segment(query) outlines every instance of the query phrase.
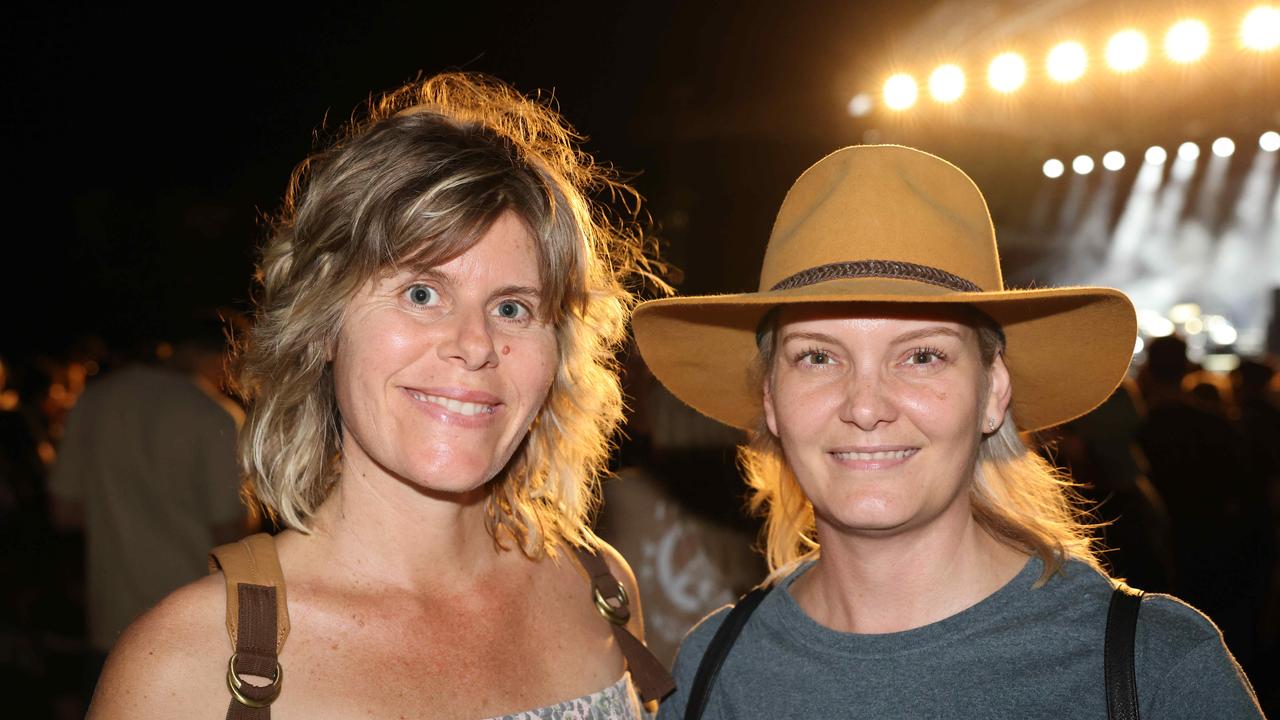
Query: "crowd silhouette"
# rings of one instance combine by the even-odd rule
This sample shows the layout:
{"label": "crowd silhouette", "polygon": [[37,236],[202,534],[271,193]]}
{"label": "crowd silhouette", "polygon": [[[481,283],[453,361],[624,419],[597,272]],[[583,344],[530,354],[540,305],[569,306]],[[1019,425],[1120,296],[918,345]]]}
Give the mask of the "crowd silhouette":
{"label": "crowd silhouette", "polygon": [[[1207,614],[1223,631],[1226,642],[1251,679],[1264,709],[1276,714],[1280,684],[1280,396],[1273,358],[1244,359],[1229,373],[1208,372],[1187,359],[1187,344],[1177,336],[1151,339],[1125,383],[1098,410],[1039,437],[1045,453],[1073,477],[1107,551],[1105,557],[1115,574],[1145,591],[1174,593]],[[139,363],[161,366],[172,362],[172,345],[147,342],[140,351],[122,352],[92,338],[80,341],[60,356],[26,354],[0,357],[0,644],[0,689],[26,709],[23,717],[82,718],[105,648],[95,647],[89,636],[84,532],[56,514],[49,487],[71,412],[85,391]],[[735,558],[732,567],[711,569],[719,585],[691,586],[686,567],[678,575],[683,588],[663,588],[673,576],[650,548],[702,563],[726,562],[725,537],[750,541],[752,524],[743,514],[743,489],[734,483],[733,436],[696,424],[680,425],[649,402],[638,402],[640,417],[619,452],[620,477],[607,485],[602,531],[613,543],[638,549],[633,559],[645,597],[697,597],[713,606],[748,587],[753,566]],[[672,524],[626,523],[625,497],[646,497],[645,484],[674,509],[683,502],[679,547],[665,548],[659,530],[673,536]],[[679,616],[691,623],[709,607],[685,608],[681,617],[671,605],[658,623],[673,642],[683,629],[668,627]],[[671,430],[703,434],[675,449]],[[626,481],[635,484],[631,491],[618,492]],[[645,385],[632,380],[632,393]],[[699,488],[694,497],[680,489]]]}

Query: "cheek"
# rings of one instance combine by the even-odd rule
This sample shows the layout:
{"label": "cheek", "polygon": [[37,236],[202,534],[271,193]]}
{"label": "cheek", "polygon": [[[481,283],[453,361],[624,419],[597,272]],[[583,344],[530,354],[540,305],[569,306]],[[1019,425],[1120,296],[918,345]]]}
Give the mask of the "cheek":
{"label": "cheek", "polygon": [[977,432],[974,419],[978,414],[977,399],[974,391],[948,385],[937,386],[923,384],[904,388],[899,394],[900,407],[910,417],[913,424],[936,442],[945,442],[951,440],[973,440]]}

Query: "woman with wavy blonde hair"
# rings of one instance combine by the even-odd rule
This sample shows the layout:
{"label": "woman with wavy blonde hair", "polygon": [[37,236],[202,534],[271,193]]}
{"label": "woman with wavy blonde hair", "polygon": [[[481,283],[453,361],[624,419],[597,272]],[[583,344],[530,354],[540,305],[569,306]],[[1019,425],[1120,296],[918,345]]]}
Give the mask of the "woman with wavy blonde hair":
{"label": "woman with wavy blonde hair", "polygon": [[626,278],[649,273],[648,249],[628,213],[610,211],[613,201],[634,213],[634,192],[578,148],[576,135],[550,107],[480,75],[445,74],[409,85],[375,100],[338,142],[299,165],[261,257],[257,319],[239,354],[239,384],[250,406],[240,445],[249,494],[287,530],[214,550],[210,577],[178,591],[135,623],[115,647],[90,710],[93,718],[189,718],[466,717],[637,717],[641,704],[666,692],[669,676],[644,650],[634,580],[624,561],[594,535],[587,526],[623,403],[613,360],[632,302]]}
{"label": "woman with wavy blonde hair", "polygon": [[640,351],[657,378],[695,410],[750,433],[741,455],[755,508],[765,516],[764,545],[772,573],[762,587],[704,620],[684,639],[676,664],[677,692],[662,705],[659,718],[809,717],[838,718],[1138,718],[1143,718],[1261,717],[1253,694],[1212,623],[1177,599],[1135,592],[1105,576],[1067,481],[1025,447],[1018,434],[1071,420],[1101,403],[1125,375],[1137,331],[1133,308],[1123,293],[1105,288],[1004,290],[992,224],[979,189],[958,168],[932,155],[900,146],[863,146],[838,150],[809,169],[792,186],[776,219],[756,293],[654,300],[639,307],[633,320]]}

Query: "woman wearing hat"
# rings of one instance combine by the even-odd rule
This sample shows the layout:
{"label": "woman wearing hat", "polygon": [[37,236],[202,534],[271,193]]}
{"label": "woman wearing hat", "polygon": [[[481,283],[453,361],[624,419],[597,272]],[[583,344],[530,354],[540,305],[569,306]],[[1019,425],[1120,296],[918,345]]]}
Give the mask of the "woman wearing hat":
{"label": "woman wearing hat", "polygon": [[669,674],[642,646],[634,582],[623,560],[591,532],[588,522],[623,402],[613,360],[632,299],[622,280],[647,266],[644,244],[632,225],[592,200],[596,191],[632,193],[578,148],[573,132],[553,110],[481,75],[445,74],[403,87],[375,101],[339,142],[300,165],[262,258],[257,321],[243,350],[239,378],[250,402],[240,457],[253,495],[287,529],[274,538],[262,535],[214,550],[214,574],[174,593],[125,632],[108,662],[89,713],[91,718],[220,718],[253,720],[374,717],[639,718],[640,698],[657,699],[669,687]]}
{"label": "woman wearing hat", "polygon": [[750,433],[741,454],[755,509],[766,515],[765,546],[772,573],[761,590],[705,619],[684,641],[676,665],[678,691],[662,705],[661,718],[804,717],[1137,717],[1260,717],[1254,694],[1209,619],[1174,598],[1127,591],[1103,572],[1066,480],[1026,448],[1018,434],[1077,418],[1105,399],[1125,374],[1135,340],[1135,313],[1123,293],[1102,287],[1004,291],[991,221],[983,198],[968,176],[939,158],[901,146],[869,146],[840,149],[805,172],[790,190],[777,217],[756,293],[664,299],[641,305],[634,320],[639,349],[658,378],[693,408]]}

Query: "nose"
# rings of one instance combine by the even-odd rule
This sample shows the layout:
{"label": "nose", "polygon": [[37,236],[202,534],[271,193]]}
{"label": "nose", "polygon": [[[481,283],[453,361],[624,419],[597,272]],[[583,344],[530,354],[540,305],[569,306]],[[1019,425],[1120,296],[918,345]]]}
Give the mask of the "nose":
{"label": "nose", "polygon": [[841,421],[852,424],[865,431],[873,431],[882,423],[892,422],[896,417],[897,409],[890,396],[886,381],[875,372],[856,373],[849,378],[845,387],[846,396],[840,412]]}
{"label": "nose", "polygon": [[438,351],[440,358],[458,364],[469,370],[477,370],[498,365],[498,355],[486,313],[481,310],[458,310],[447,323]]}

